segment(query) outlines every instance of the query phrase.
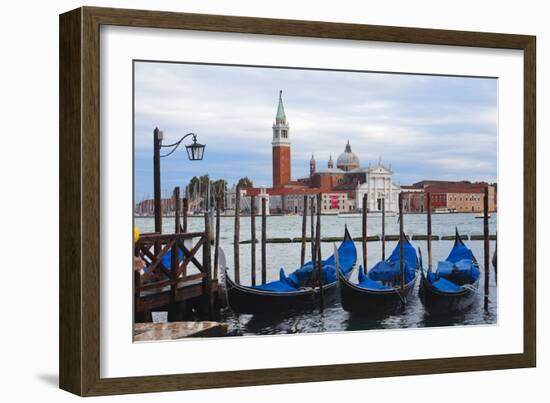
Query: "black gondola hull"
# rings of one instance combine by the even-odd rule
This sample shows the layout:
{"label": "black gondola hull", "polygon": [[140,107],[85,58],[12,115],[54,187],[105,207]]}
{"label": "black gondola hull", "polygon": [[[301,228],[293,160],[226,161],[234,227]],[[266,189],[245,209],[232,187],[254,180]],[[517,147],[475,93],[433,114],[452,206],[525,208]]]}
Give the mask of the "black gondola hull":
{"label": "black gondola hull", "polygon": [[459,293],[446,293],[436,289],[430,283],[424,276],[422,276],[421,283],[419,290],[420,299],[427,312],[433,315],[444,315],[460,313],[471,308],[476,301],[478,281],[469,288]]}
{"label": "black gondola hull", "polygon": [[402,306],[408,299],[414,286],[417,277],[404,286],[403,295],[397,290],[371,290],[359,287],[343,277],[339,277],[339,284],[341,300],[343,309],[349,312],[353,312],[365,314],[371,313],[390,312]]}
{"label": "black gondola hull", "polygon": [[[234,312],[240,314],[272,314],[281,313],[289,311],[298,311],[311,310],[319,306],[319,289],[310,289],[293,292],[278,293],[261,291],[237,285],[227,276],[226,279],[226,290],[230,309]],[[336,301],[338,297],[338,284],[335,282],[323,286],[324,305],[328,305]]]}

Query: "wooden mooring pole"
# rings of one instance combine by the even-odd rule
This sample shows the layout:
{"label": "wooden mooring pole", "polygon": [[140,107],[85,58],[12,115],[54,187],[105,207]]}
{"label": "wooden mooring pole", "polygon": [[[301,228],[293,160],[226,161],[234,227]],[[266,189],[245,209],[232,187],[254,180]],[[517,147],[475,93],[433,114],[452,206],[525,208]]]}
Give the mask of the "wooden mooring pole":
{"label": "wooden mooring pole", "polygon": [[[183,201],[182,221],[181,232],[185,233],[188,232],[188,210],[189,206],[188,202],[188,198],[184,198]],[[188,264],[184,263],[182,267],[182,274],[184,277],[187,276],[187,268]]]}
{"label": "wooden mooring pole", "polygon": [[381,222],[382,229],[381,227],[382,235],[382,260],[385,260],[385,199],[383,198],[381,199],[382,203],[382,224]]}
{"label": "wooden mooring pole", "polygon": [[251,264],[250,268],[251,272],[251,285],[254,286],[256,285],[256,239],[255,216],[256,215],[255,208],[255,200],[256,202],[255,196],[251,196],[250,201],[250,214],[251,222],[250,220],[251,238]]}
{"label": "wooden mooring pole", "polygon": [[222,198],[219,196],[216,200],[216,212],[215,233],[215,237],[214,248],[215,246],[214,255],[214,268],[213,279],[216,280],[218,279],[219,254],[220,238],[221,213]]}
{"label": "wooden mooring pole", "polygon": [[368,235],[367,230],[367,194],[364,193],[362,203],[362,243],[363,263],[363,267],[365,274],[367,270],[367,239]]}
{"label": "wooden mooring pole", "polygon": [[183,202],[182,219],[182,232],[188,232],[188,210],[189,206],[188,202],[188,198],[183,198]]}
{"label": "wooden mooring pole", "polygon": [[262,227],[261,230],[262,231],[261,236],[261,281],[264,285],[267,281],[267,271],[266,252],[267,230],[267,204],[266,206],[267,201],[265,197],[262,197],[261,202],[261,207],[262,219],[261,223]]}
{"label": "wooden mooring pole", "polygon": [[[178,308],[177,297],[177,283],[179,275],[179,246],[177,240],[172,247],[170,253],[171,253],[170,276],[171,280],[170,289],[170,301],[168,311],[168,321],[171,322],[181,320],[181,313]],[[175,187],[173,195],[174,199],[175,213],[175,233],[179,233],[180,231],[179,210],[181,206],[180,193],[180,187]]]}
{"label": "wooden mooring pole", "polygon": [[174,224],[175,233],[180,233],[182,229],[180,219],[181,204],[180,193],[180,188],[175,186],[174,191],[174,201],[175,213],[174,218],[175,216],[175,226]]}
{"label": "wooden mooring pole", "polygon": [[431,195],[428,191],[427,196],[427,240],[428,262],[428,271],[432,271],[432,218],[431,213],[432,215],[431,202]]}
{"label": "wooden mooring pole", "polygon": [[401,299],[404,304],[404,286],[405,282],[404,259],[404,231],[403,208],[403,194],[404,193],[400,192],[398,197],[399,217],[399,254],[400,276],[400,291],[402,299]]}
{"label": "wooden mooring pole", "polygon": [[235,202],[235,210],[234,233],[234,277],[236,284],[240,284],[240,269],[239,264],[240,264],[239,260],[240,256],[239,254],[240,222],[240,190],[239,186],[236,187]]}
{"label": "wooden mooring pole", "polygon": [[488,309],[489,297],[489,281],[490,261],[489,238],[489,211],[489,202],[488,187],[486,187],[484,197],[483,203],[484,213],[483,221],[484,245],[484,305],[485,309]]}
{"label": "wooden mooring pole", "polygon": [[211,262],[211,227],[210,214],[207,210],[204,215],[204,223],[205,241],[203,244],[203,269],[206,275],[205,281],[203,283],[204,290],[203,290],[206,308],[209,317],[212,317],[213,311],[212,279]]}
{"label": "wooden mooring pole", "polygon": [[318,274],[319,294],[319,304],[320,312],[323,313],[324,309],[324,301],[323,278],[322,256],[321,247],[321,213],[322,195],[320,192],[317,196],[317,214],[316,233],[317,241],[316,239],[317,251],[316,255],[317,261]]}
{"label": "wooden mooring pole", "polygon": [[310,227],[311,227],[310,236],[311,249],[312,261],[314,265],[316,261],[316,245],[314,223],[315,200],[313,196],[310,200],[310,222],[311,220]]}
{"label": "wooden mooring pole", "polygon": [[303,267],[305,263],[306,247],[306,240],[307,224],[308,196],[304,194],[303,201],[303,206],[302,229],[301,251],[300,262],[300,267]]}

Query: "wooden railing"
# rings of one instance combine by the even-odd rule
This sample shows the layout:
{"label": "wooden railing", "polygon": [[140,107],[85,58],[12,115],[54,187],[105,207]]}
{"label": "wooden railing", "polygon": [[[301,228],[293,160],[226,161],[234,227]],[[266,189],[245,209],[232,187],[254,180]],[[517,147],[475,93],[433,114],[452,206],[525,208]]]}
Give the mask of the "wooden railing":
{"label": "wooden railing", "polygon": [[[211,305],[212,277],[210,260],[211,252],[211,246],[208,231],[204,232],[182,232],[170,234],[149,233],[140,235],[139,239],[135,244],[134,255],[142,259],[146,267],[143,275],[136,271],[134,275],[134,284],[135,306],[136,312],[146,310],[141,305],[141,299],[144,292],[148,295],[165,294],[169,291],[169,297],[168,302],[170,306],[175,306],[177,302],[185,300],[186,296],[178,293],[178,289],[183,286],[199,280],[202,285],[201,295],[205,297],[206,304]],[[163,258],[169,254],[171,258],[168,267],[163,263]],[[193,266],[199,273],[189,274],[188,270]],[[202,262],[197,259],[197,254],[202,248]],[[191,247],[186,246],[186,240],[194,240]],[[155,304],[164,304],[165,297]]]}

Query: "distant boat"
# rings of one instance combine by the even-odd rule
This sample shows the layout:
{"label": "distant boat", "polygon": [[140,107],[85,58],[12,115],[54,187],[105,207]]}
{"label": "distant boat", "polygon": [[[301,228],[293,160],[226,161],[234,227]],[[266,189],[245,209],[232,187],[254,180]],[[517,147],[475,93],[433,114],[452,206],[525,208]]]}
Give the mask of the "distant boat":
{"label": "distant boat", "polygon": [[358,213],[348,212],[350,213],[340,212],[342,213],[338,213],[338,217],[343,218],[358,218],[362,217],[362,213]]}
{"label": "distant boat", "polygon": [[[484,214],[482,213],[480,214],[478,214],[474,217],[477,219],[482,219],[484,218]],[[492,215],[488,214],[488,218],[491,218],[491,216]]]}
{"label": "distant boat", "polygon": [[455,209],[445,208],[436,208],[431,212],[434,214],[447,214],[456,213],[456,211]]}

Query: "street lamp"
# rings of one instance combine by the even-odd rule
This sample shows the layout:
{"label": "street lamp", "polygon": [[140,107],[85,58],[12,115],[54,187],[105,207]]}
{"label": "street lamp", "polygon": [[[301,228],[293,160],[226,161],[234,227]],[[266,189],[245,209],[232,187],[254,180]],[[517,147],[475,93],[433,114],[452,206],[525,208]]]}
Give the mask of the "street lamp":
{"label": "street lamp", "polygon": [[[204,155],[205,145],[203,144],[197,143],[197,137],[195,133],[187,133],[176,142],[171,144],[164,145],[162,144],[163,136],[163,132],[157,128],[154,129],[154,198],[155,220],[155,232],[162,233],[162,217],[160,171],[160,158],[166,157],[173,154],[186,137],[193,136],[193,143],[186,145],[187,153],[189,160],[202,160]],[[162,148],[171,148],[171,150],[162,156],[160,153]]]}

